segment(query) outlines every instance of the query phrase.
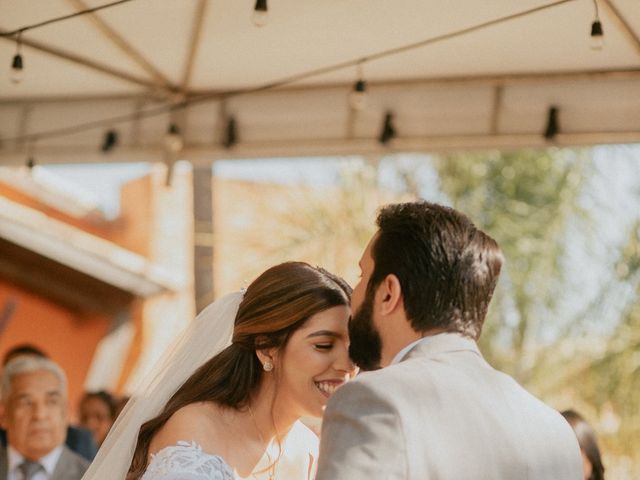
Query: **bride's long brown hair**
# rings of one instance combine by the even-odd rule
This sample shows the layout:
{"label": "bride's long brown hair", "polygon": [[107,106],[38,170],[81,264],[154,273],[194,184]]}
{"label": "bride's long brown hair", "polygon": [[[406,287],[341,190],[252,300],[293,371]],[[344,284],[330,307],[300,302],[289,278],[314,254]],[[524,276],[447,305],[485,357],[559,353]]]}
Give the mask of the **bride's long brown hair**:
{"label": "bride's long brown hair", "polygon": [[262,366],[255,352],[260,349],[283,348],[293,332],[302,326],[311,316],[335,306],[349,305],[351,289],[344,280],[320,268],[301,262],[287,262],[268,269],[249,285],[240,304],[235,320],[232,344],[197,369],[176,392],[167,403],[161,413],[141,426],[134,455],[126,479],[138,480],[146,470],[151,440],[173,414],[181,408],[194,402],[209,401],[237,409],[244,407],[256,392],[263,374]]}

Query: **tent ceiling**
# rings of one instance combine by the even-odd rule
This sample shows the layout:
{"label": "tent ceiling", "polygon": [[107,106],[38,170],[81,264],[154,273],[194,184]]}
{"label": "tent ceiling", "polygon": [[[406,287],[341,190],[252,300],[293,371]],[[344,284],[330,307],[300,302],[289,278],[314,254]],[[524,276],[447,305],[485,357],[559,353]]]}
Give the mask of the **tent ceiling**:
{"label": "tent ceiling", "polygon": [[[16,49],[13,38],[0,37],[0,91],[0,164],[22,164],[29,149],[43,162],[161,160],[162,138],[170,120],[168,113],[146,117],[148,111],[202,96],[208,99],[172,114],[185,136],[185,158],[209,160],[224,157],[350,153],[377,153],[391,149],[420,150],[482,146],[510,147],[541,144],[549,106],[559,107],[560,134],[555,139],[560,145],[640,141],[640,3],[636,0],[597,0],[605,35],[605,48],[599,51],[590,50],[588,33],[595,13],[593,0],[568,0],[513,19],[382,58],[372,58],[381,52],[410,45],[554,3],[537,0],[487,0],[482,2],[421,0],[326,0],[271,0],[268,25],[259,29],[251,23],[252,0],[134,0],[124,4],[29,31],[22,36],[26,78],[18,85],[9,83],[10,61]],[[54,0],[39,2],[0,0],[0,31],[5,32],[102,4],[104,0]],[[368,83],[369,103],[366,111],[353,112],[346,99],[357,74],[355,65],[304,78],[283,87],[220,99],[221,92],[258,88],[300,74],[365,58],[362,71]],[[385,111],[393,111],[398,137],[384,148],[376,141]],[[106,128],[117,128],[121,146],[105,158],[97,152]],[[226,151],[221,144],[229,114],[237,120],[238,145]],[[61,136],[48,136],[41,133],[113,118],[96,128]]]}

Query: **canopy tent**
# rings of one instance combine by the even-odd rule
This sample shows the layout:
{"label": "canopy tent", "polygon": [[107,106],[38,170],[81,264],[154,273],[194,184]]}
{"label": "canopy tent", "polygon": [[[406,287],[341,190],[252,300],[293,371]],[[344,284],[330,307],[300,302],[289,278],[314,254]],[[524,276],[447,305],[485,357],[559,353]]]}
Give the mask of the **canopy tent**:
{"label": "canopy tent", "polygon": [[[636,0],[486,0],[481,2],[421,0],[273,0],[268,3],[268,24],[259,28],[250,21],[255,4],[250,0],[132,0],[92,13],[24,31],[21,36],[24,80],[16,85],[9,81],[17,36],[6,34],[39,22],[104,4],[105,0],[52,0],[44,2],[3,0],[0,9],[0,107],[0,165],[19,165],[32,155],[41,163],[162,160],[167,127],[172,123],[179,128],[184,144],[181,156],[199,162],[218,158],[344,154],[376,154],[395,150],[426,151],[452,148],[537,146],[551,141],[561,145],[640,142],[640,3]],[[353,109],[347,99],[357,79],[366,80],[367,106],[362,110]],[[604,32],[604,48],[591,50],[589,33],[597,10]],[[108,130],[117,131],[116,145],[107,155],[99,151]],[[383,145],[379,139],[387,113],[390,140]],[[556,124],[548,126],[553,106]]]}

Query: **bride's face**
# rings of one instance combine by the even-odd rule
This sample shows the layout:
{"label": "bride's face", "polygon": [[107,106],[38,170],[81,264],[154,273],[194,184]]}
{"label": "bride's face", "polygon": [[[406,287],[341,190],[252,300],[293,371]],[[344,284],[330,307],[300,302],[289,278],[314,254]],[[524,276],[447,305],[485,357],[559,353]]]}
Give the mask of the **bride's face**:
{"label": "bride's face", "polygon": [[354,366],[348,356],[349,341],[347,328],[350,311],[347,306],[336,306],[312,316],[304,325],[293,333],[279,359],[280,376],[278,384],[278,400],[301,416],[321,416],[328,399],[335,390],[350,378],[354,371]]}

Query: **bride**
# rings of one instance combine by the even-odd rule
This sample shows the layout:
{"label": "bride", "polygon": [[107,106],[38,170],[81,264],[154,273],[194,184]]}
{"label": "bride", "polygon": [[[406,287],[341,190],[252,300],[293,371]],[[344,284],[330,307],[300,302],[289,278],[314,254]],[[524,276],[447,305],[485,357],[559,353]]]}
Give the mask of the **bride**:
{"label": "bride", "polygon": [[349,286],[341,279],[324,270],[299,262],[287,262],[271,268],[262,274],[242,293],[228,295],[212,304],[199,315],[172,352],[158,368],[155,377],[142,393],[128,403],[83,479],[172,480],[311,479],[317,458],[317,437],[297,420],[302,416],[320,417],[329,396],[350,377],[354,368],[348,356]]}

